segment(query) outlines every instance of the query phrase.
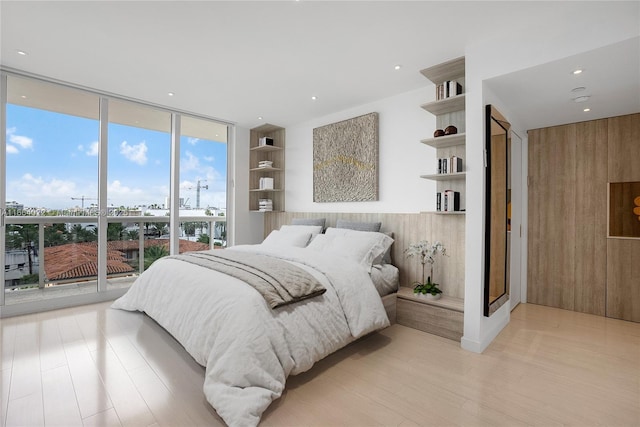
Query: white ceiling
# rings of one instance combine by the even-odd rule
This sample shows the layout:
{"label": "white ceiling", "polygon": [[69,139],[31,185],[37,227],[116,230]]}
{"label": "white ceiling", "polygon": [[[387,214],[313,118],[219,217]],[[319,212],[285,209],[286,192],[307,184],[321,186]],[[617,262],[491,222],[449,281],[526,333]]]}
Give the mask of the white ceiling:
{"label": "white ceiling", "polygon": [[[403,92],[419,89],[428,84],[418,70],[465,54],[467,46],[520,32],[553,29],[568,37],[579,37],[581,32],[604,34],[614,28],[629,27],[636,39],[596,50],[487,81],[488,86],[515,112],[526,129],[640,111],[640,2],[569,2],[398,1],[352,2],[292,1],[225,2],[215,1],[0,1],[0,65],[176,109],[188,111],[252,127],[268,122],[285,127]],[[569,91],[575,86],[565,68],[578,64],[590,72],[583,75],[594,114],[590,117],[580,116]],[[17,50],[27,51],[28,56],[17,55]]]}

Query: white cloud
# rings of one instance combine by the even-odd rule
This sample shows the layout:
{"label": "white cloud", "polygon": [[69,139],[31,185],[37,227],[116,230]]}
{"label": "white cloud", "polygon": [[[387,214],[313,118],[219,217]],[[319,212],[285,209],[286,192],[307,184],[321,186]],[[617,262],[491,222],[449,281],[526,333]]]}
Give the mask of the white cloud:
{"label": "white cloud", "polygon": [[208,162],[213,162],[215,161],[215,157],[211,156],[204,156],[203,159]]}
{"label": "white cloud", "polygon": [[18,130],[14,127],[6,129],[6,133],[8,137],[8,142],[14,145],[12,150],[9,149],[9,145],[7,145],[7,152],[14,153],[19,153],[18,146],[22,149],[29,149],[33,150],[33,139],[23,135],[17,135],[14,133]]}
{"label": "white cloud", "polygon": [[145,165],[147,161],[147,153],[148,149],[145,141],[135,145],[130,145],[127,141],[123,141],[120,146],[120,153],[126,158],[131,161],[140,165]]}
{"label": "white cloud", "polygon": [[199,138],[188,137],[187,140],[188,143],[192,145],[196,145],[199,141]]}
{"label": "white cloud", "polygon": [[6,152],[9,154],[15,154],[19,153],[19,151],[15,146],[7,144],[6,147]]}
{"label": "white cloud", "polygon": [[86,155],[89,156],[96,156],[98,155],[99,147],[99,143],[96,141],[91,143],[89,149],[86,151]]}
{"label": "white cloud", "polygon": [[[78,196],[79,191],[75,182],[61,179],[45,179],[41,177],[26,173],[17,180],[7,182],[7,195],[9,200],[18,200],[26,206],[35,207],[62,208],[70,207],[72,204],[71,197]],[[81,191],[87,191],[86,188]]]}
{"label": "white cloud", "polygon": [[185,156],[181,158],[180,167],[181,172],[185,172],[193,170],[199,170],[200,166],[199,159],[190,152],[186,150]]}

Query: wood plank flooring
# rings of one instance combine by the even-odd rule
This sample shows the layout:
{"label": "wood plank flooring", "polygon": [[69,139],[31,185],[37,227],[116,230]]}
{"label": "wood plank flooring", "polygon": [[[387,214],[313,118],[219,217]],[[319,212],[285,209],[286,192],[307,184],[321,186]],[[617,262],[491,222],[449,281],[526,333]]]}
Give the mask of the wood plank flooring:
{"label": "wood plank flooring", "polygon": [[[529,304],[521,305],[512,312],[511,322],[482,355],[464,351],[457,342],[398,325],[364,338],[320,362],[308,372],[289,378],[285,392],[263,415],[263,426],[518,426],[525,425],[548,426],[640,426],[640,324]],[[109,309],[109,302],[0,320],[1,363],[0,368],[0,426],[224,426],[201,392],[205,373],[170,335],[145,315]]]}

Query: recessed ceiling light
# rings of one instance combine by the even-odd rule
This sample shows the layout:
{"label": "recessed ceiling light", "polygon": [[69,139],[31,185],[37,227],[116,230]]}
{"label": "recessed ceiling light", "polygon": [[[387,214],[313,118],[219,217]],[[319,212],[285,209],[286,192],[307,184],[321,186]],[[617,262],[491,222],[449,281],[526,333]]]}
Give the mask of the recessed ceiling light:
{"label": "recessed ceiling light", "polygon": [[398,70],[402,68],[402,66],[398,64],[393,67],[395,68],[393,69]]}
{"label": "recessed ceiling light", "polygon": [[581,69],[574,69],[576,70],[572,71],[572,74],[577,75],[582,73],[584,71]]}
{"label": "recessed ceiling light", "polygon": [[26,99],[28,97],[25,95],[21,95],[22,100],[23,99]]}
{"label": "recessed ceiling light", "polygon": [[168,96],[172,97],[172,96],[176,95],[172,92],[168,92]]}
{"label": "recessed ceiling light", "polygon": [[577,87],[573,89],[570,91],[573,93],[575,93],[581,92],[587,89],[584,87]]}
{"label": "recessed ceiling light", "polygon": [[257,120],[258,119],[259,120],[263,120],[263,117],[262,116],[258,116]]}
{"label": "recessed ceiling light", "polygon": [[312,96],[311,99],[315,101],[316,99],[317,101],[317,97],[316,96]]}
{"label": "recessed ceiling light", "polygon": [[586,108],[582,111],[587,112],[591,111],[590,108]]}
{"label": "recessed ceiling light", "polygon": [[574,98],[573,99],[574,102],[578,103],[587,101],[590,97],[591,96],[586,95],[585,96],[581,96]]}
{"label": "recessed ceiling light", "polygon": [[23,56],[25,56],[29,54],[25,51],[19,50],[17,50],[17,54]]}

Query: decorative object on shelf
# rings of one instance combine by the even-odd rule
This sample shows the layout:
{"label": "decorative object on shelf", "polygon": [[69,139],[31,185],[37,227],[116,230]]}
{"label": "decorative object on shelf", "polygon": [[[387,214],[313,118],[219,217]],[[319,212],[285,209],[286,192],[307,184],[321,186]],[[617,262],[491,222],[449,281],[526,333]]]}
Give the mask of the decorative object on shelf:
{"label": "decorative object on shelf", "polygon": [[313,202],[339,202],[372,201],[378,200],[378,113],[375,112],[313,129]]}
{"label": "decorative object on shelf", "polygon": [[274,145],[274,141],[273,138],[267,137],[263,137],[259,138],[259,146],[272,146]]}
{"label": "decorative object on shelf", "polygon": [[[441,242],[437,241],[432,244],[428,240],[423,240],[419,242],[410,244],[404,252],[406,257],[409,258],[415,256],[419,256],[423,269],[422,282],[418,283],[414,283],[414,294],[423,295],[429,294],[433,297],[442,293],[442,289],[439,289],[439,284],[432,282],[433,272],[433,264],[435,263],[437,255],[447,256],[445,247]],[[425,272],[427,264],[430,266],[430,273],[425,282]]]}
{"label": "decorative object on shelf", "polygon": [[434,137],[438,137],[443,136],[445,135],[445,131],[441,129],[436,129],[434,132]]}
{"label": "decorative object on shelf", "polygon": [[444,133],[446,135],[450,135],[457,134],[457,132],[458,132],[456,127],[452,125],[450,125],[445,128]]}
{"label": "decorative object on shelf", "polygon": [[633,210],[633,213],[638,216],[638,220],[640,221],[640,196],[636,196],[638,197],[635,197],[634,202],[635,206]]}

